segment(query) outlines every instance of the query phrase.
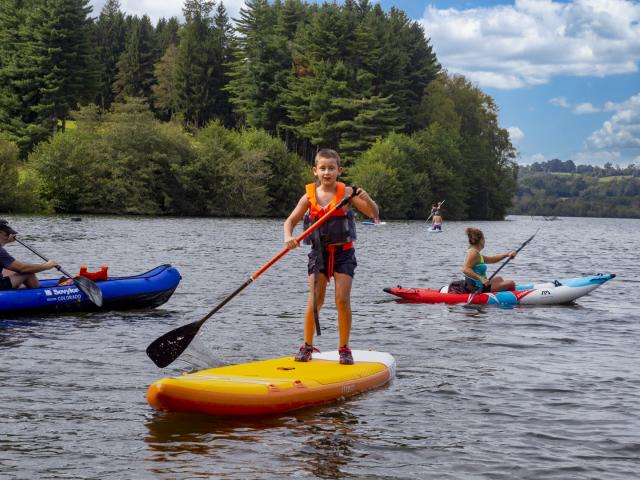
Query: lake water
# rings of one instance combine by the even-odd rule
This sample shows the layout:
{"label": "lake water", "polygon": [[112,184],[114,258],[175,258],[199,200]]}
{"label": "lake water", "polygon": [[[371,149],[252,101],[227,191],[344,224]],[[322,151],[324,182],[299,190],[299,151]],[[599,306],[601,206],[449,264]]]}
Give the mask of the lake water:
{"label": "lake water", "polygon": [[[184,279],[169,302],[156,310],[0,320],[0,405],[0,479],[138,479],[251,478],[500,479],[636,479],[640,471],[640,319],[639,220],[564,218],[554,221],[514,216],[503,222],[445,222],[443,234],[427,234],[424,222],[391,222],[379,227],[358,226],[357,268],[352,297],[354,315],[351,348],[387,351],[398,361],[397,378],[386,387],[345,401],[276,417],[242,420],[154,412],[145,402],[146,387],[156,379],[192,369],[180,361],[161,371],[145,355],[145,347],[161,334],[204,316],[282,248],[282,221],[241,219],[85,217],[78,223],[67,217],[12,217],[8,218],[24,240],[74,273],[83,262],[93,269],[106,264],[115,277],[139,273],[166,262],[178,267]],[[305,250],[292,251],[207,322],[188,354],[199,366],[250,361],[293,354],[302,340],[302,315],[307,291]],[[619,276],[573,306],[489,308],[477,313],[458,306],[400,304],[381,290],[389,286],[440,286],[458,277],[466,247],[465,226],[482,227],[487,239],[486,255],[514,249],[541,226],[539,234],[500,274],[523,282],[611,272]],[[337,325],[331,285],[321,320],[324,332],[317,343],[321,350],[336,349]],[[9,251],[24,261],[38,259],[16,244]]]}

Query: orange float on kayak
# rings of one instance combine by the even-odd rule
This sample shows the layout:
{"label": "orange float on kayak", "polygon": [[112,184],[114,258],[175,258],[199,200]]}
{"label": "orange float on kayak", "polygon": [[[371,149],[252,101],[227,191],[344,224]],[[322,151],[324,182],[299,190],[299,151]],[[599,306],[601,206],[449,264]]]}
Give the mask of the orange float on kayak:
{"label": "orange float on kayak", "polygon": [[385,385],[395,375],[396,361],[389,353],[353,350],[354,365],[339,365],[337,351],[315,354],[311,362],[295,362],[293,357],[287,357],[204,370],[172,378],[165,378],[152,383],[147,392],[147,401],[154,409],[181,412],[194,412],[225,416],[244,416],[277,414],[296,409],[346,398]]}

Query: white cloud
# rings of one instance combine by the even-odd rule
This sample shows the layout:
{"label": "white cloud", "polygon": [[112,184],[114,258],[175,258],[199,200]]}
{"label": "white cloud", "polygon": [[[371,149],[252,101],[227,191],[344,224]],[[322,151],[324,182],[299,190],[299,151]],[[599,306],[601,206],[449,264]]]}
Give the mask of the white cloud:
{"label": "white cloud", "polygon": [[567,100],[566,97],[560,96],[562,97],[555,97],[550,99],[549,102],[552,105],[564,108],[570,108],[570,105]]}
{"label": "white cloud", "polygon": [[505,129],[508,131],[510,139],[513,143],[518,143],[525,137],[524,133],[520,128],[516,127],[509,127]]}
{"label": "white cloud", "polygon": [[606,102],[603,107],[596,106],[589,102],[580,103],[573,105],[563,96],[559,97],[550,98],[549,103],[555,106],[569,109],[571,107],[573,114],[587,114],[603,112],[620,111],[633,109],[634,97],[622,103]]}
{"label": "white cloud", "polygon": [[[640,93],[615,107],[616,112],[609,120],[605,121],[600,129],[592,133],[588,138],[586,142],[587,147],[591,149],[640,149]],[[609,103],[612,109],[616,104]]]}
{"label": "white cloud", "polygon": [[583,151],[578,153],[575,158],[578,162],[591,163],[597,162],[604,163],[608,161],[614,163],[634,163],[640,155],[640,92],[621,103],[606,102],[604,110],[616,112],[609,119],[605,121],[599,129],[595,131],[586,139]]}
{"label": "white cloud", "polygon": [[[177,17],[182,21],[184,18],[182,12],[184,4],[184,0],[165,0],[161,1],[153,0],[120,0],[120,10],[129,15],[136,15],[140,17],[145,14],[150,17],[154,24],[161,18]],[[237,17],[240,9],[244,4],[244,0],[222,0],[228,15],[231,18]],[[107,0],[90,0],[93,10],[92,16],[97,17]],[[216,7],[221,2],[217,1]]]}
{"label": "white cloud", "polygon": [[449,71],[462,74],[486,87],[510,89],[547,83],[554,75],[603,76],[638,71],[637,60],[640,56],[640,4],[630,0],[577,0],[567,3],[561,3],[550,0],[516,0],[514,5],[502,5],[461,10],[453,9],[439,9],[431,5],[426,8],[422,22],[426,33],[431,39],[440,61]]}
{"label": "white cloud", "polygon": [[591,103],[587,102],[585,103],[580,103],[574,106],[573,111],[573,113],[578,114],[585,114],[596,113],[601,111],[601,109],[592,105]]}
{"label": "white cloud", "polygon": [[573,156],[574,163],[579,164],[599,165],[603,165],[606,163],[618,164],[623,163],[631,163],[622,161],[622,156],[620,152],[600,151],[582,151]]}

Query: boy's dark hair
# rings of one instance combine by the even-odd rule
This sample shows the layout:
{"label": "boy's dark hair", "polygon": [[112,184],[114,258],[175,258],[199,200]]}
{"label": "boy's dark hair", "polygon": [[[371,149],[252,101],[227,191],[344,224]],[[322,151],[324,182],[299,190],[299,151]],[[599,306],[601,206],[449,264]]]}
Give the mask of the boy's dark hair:
{"label": "boy's dark hair", "polygon": [[341,164],[341,160],[339,155],[336,150],[330,149],[320,149],[316,154],[314,161],[314,165],[318,165],[317,164],[319,158],[336,159],[337,164],[339,168]]}

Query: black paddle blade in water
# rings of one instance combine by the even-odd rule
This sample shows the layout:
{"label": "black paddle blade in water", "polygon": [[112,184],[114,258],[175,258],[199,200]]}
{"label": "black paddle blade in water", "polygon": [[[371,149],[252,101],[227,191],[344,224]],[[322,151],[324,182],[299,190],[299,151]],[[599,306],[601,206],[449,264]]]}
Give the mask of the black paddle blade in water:
{"label": "black paddle blade in water", "polygon": [[159,368],[163,368],[169,365],[181,355],[191,342],[203,324],[201,320],[180,327],[169,332],[158,338],[147,347],[146,353]]}
{"label": "black paddle blade in water", "polygon": [[85,277],[79,277],[73,278],[74,284],[87,296],[92,303],[99,307],[103,306],[103,298],[102,293],[100,289],[94,282],[89,279]]}

